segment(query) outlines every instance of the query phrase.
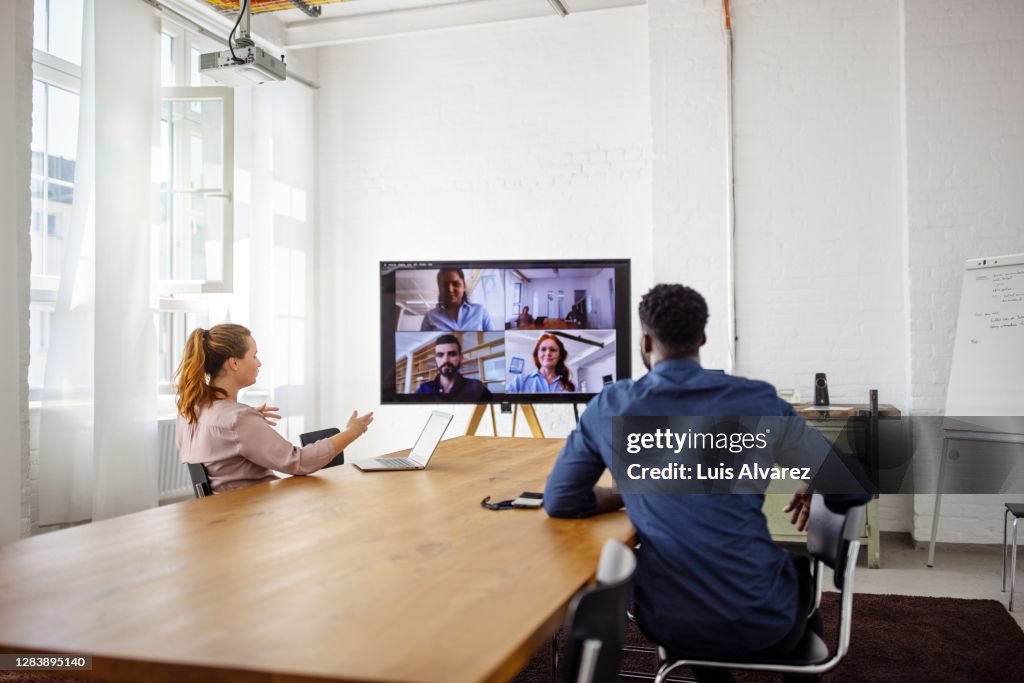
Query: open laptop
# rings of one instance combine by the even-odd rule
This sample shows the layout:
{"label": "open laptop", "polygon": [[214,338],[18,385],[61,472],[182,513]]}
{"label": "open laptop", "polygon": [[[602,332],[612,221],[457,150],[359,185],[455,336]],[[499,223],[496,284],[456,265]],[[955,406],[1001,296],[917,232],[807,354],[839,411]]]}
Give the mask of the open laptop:
{"label": "open laptop", "polygon": [[439,411],[433,411],[408,456],[404,457],[382,457],[353,461],[354,465],[364,471],[417,470],[425,469],[435,450],[453,417],[452,414]]}

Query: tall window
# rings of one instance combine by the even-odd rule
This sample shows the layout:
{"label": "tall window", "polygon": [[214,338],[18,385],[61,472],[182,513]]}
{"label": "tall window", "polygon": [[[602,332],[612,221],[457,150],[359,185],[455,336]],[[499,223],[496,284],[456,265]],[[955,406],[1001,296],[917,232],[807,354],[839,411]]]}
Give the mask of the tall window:
{"label": "tall window", "polygon": [[80,94],[83,0],[35,0],[33,68],[33,117],[31,151],[31,249],[32,253],[30,319],[31,330],[29,380],[31,398],[37,401],[42,391],[53,313],[63,264],[74,195]]}
{"label": "tall window", "polygon": [[208,293],[232,291],[233,217],[233,94],[230,89],[211,85],[199,72],[200,53],[218,49],[217,45],[173,23],[165,22],[161,37],[161,100],[159,130],[159,153],[155,158],[153,171],[159,194],[154,233],[160,294],[158,357],[160,392],[173,394],[173,375],[189,332],[196,327],[209,327],[211,301]]}
{"label": "tall window", "polygon": [[34,49],[62,61],[81,66],[82,49],[83,0],[35,0],[34,15],[34,36],[33,45]]}
{"label": "tall window", "polygon": [[232,288],[232,243],[233,227],[231,193],[233,182],[233,90],[206,84],[199,72],[200,36],[172,24],[165,24],[161,39],[161,77],[160,154],[154,171],[160,188],[160,202],[158,220],[159,275],[162,293],[229,292]]}

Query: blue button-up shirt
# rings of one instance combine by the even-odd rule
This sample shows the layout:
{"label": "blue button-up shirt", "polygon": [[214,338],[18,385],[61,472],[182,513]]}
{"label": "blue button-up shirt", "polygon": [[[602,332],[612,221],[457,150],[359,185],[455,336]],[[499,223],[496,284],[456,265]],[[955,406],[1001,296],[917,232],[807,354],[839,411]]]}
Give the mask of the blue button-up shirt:
{"label": "blue button-up shirt", "polygon": [[[796,624],[797,573],[788,553],[772,541],[762,509],[763,494],[644,494],[623,492],[626,510],[642,544],[638,554],[635,595],[636,613],[645,630],[661,644],[676,652],[710,656],[755,652],[775,645]],[[546,486],[543,504],[550,515],[558,517],[584,517],[596,512],[593,488],[605,469],[612,466],[612,416],[796,416],[792,408],[779,398],[771,384],[704,370],[695,360],[669,360],[658,363],[647,375],[637,381],[623,380],[610,385],[591,401],[558,457]],[[808,459],[820,456],[823,437],[800,420],[794,422],[786,446],[797,452],[808,451]],[[869,495],[847,503],[868,501]]]}
{"label": "blue button-up shirt", "polygon": [[565,392],[569,390],[563,385],[561,376],[556,376],[553,382],[549,383],[538,371],[525,375],[519,375],[506,385],[506,391],[510,393],[544,393]]}
{"label": "blue button-up shirt", "polygon": [[457,320],[453,321],[446,311],[440,304],[426,313],[421,325],[421,331],[490,331],[494,329],[488,312],[484,305],[463,302],[458,313]]}

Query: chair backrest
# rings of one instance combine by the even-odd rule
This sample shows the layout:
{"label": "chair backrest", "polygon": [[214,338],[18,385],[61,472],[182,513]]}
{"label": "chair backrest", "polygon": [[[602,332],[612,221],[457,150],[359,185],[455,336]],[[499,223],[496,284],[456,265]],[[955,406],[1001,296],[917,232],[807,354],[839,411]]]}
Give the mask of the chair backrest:
{"label": "chair backrest", "polygon": [[204,465],[200,464],[189,463],[187,465],[192,483],[195,496],[197,498],[213,495],[212,487],[207,474]]}
{"label": "chair backrest", "polygon": [[836,588],[842,590],[844,584],[848,557],[851,551],[859,548],[859,538],[864,525],[865,505],[852,506],[844,513],[836,513],[828,508],[822,495],[817,493],[812,496],[812,502],[807,531],[807,548],[812,557],[822,562],[834,570],[834,579]]}
{"label": "chair backrest", "polygon": [[[300,442],[303,447],[320,440],[339,434],[340,430],[334,427],[300,434]],[[344,451],[337,454],[325,467],[332,467],[340,465],[344,463]]]}
{"label": "chair backrest", "polygon": [[565,683],[618,683],[627,622],[626,611],[632,601],[632,589],[636,560],[632,551],[620,542],[608,539],[603,548],[597,574],[597,584],[584,589],[574,597],[569,607],[565,629],[564,665],[561,680]]}
{"label": "chair backrest", "polygon": [[816,559],[833,569],[834,583],[840,594],[838,643],[836,651],[826,668],[831,668],[843,658],[848,650],[852,631],[852,603],[854,574],[860,544],[859,540],[864,524],[866,505],[851,506],[845,513],[837,513],[828,509],[821,494],[813,494],[808,524],[807,543],[808,552]]}

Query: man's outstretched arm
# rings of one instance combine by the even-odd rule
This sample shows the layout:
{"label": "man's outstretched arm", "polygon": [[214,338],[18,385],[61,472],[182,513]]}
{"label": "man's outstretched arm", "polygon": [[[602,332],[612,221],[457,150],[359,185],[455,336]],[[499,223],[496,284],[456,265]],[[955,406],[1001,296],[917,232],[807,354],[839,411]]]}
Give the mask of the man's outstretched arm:
{"label": "man's outstretched arm", "polygon": [[548,478],[544,495],[544,507],[550,517],[579,518],[616,510],[622,507],[622,497],[610,487],[596,486],[606,467],[598,449],[596,429],[600,427],[599,406],[591,405],[584,413],[579,425],[569,436]]}

